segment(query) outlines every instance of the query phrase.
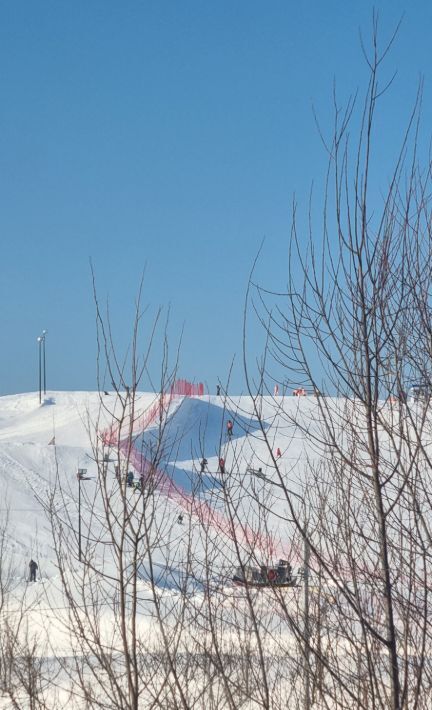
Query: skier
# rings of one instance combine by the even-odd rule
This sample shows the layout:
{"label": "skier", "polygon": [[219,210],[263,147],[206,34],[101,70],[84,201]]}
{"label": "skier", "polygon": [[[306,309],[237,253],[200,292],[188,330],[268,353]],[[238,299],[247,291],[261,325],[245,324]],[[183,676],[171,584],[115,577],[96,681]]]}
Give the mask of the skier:
{"label": "skier", "polygon": [[127,486],[132,488],[134,480],[134,475],[132,471],[129,471],[127,475]]}
{"label": "skier", "polygon": [[36,580],[36,572],[38,568],[38,566],[36,562],[32,559],[31,558],[29,565],[30,574],[30,578],[29,581],[31,582],[35,582]]}
{"label": "skier", "polygon": [[276,458],[281,458],[282,454],[281,451],[282,450],[278,447],[276,451]]}
{"label": "skier", "polygon": [[178,518],[177,520],[178,524],[183,524],[183,516],[184,518],[183,514],[179,514]]}
{"label": "skier", "polygon": [[219,384],[217,386],[217,390],[216,395],[219,396],[220,396],[221,390],[221,388]]}
{"label": "skier", "polygon": [[233,430],[233,424],[232,420],[228,420],[227,425],[227,430],[228,438],[230,439],[232,438]]}
{"label": "skier", "polygon": [[219,458],[219,467],[220,473],[224,474],[225,472],[225,462],[223,457]]}
{"label": "skier", "polygon": [[200,472],[203,473],[204,473],[205,467],[207,466],[208,462],[206,458],[203,458],[200,463]]}

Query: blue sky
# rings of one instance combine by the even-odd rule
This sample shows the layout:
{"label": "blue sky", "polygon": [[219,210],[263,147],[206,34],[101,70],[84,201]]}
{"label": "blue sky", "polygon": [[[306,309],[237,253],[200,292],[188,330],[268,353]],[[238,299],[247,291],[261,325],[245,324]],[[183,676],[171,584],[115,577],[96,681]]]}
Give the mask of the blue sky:
{"label": "blue sky", "polygon": [[[37,335],[46,328],[48,389],[95,389],[95,319],[89,261],[93,261],[101,301],[109,300],[114,333],[120,350],[130,338],[135,293],[145,268],[143,302],[150,305],[149,319],[159,305],[171,308],[169,330],[173,354],[177,338],[184,327],[179,374],[215,387],[218,378],[226,379],[232,358],[236,357],[231,389],[237,393],[244,389],[241,361],[243,303],[249,270],[263,237],[265,241],[257,272],[264,286],[281,290],[285,285],[291,199],[295,192],[301,209],[306,208],[311,181],[319,187],[327,161],[314,122],[312,105],[325,129],[331,129],[331,92],[335,77],[342,100],[364,85],[367,75],[359,44],[359,30],[369,34],[373,4],[368,2],[208,1],[82,0],[0,1],[0,231],[2,244],[0,394],[37,390]],[[429,132],[432,105],[431,56],[432,3],[391,1],[376,3],[384,38],[404,14],[400,35],[384,69],[388,76],[397,69],[396,81],[381,110],[379,147],[385,184],[386,168],[397,150],[420,75],[425,76],[423,130]],[[260,337],[252,329],[249,350],[258,352]]]}

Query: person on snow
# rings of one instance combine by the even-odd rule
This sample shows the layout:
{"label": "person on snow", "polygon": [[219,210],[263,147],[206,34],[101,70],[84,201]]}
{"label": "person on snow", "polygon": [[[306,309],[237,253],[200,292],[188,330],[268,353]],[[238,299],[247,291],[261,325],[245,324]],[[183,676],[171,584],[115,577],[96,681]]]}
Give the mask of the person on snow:
{"label": "person on snow", "polygon": [[32,559],[31,559],[29,563],[30,576],[29,581],[32,582],[36,582],[36,572],[38,568],[38,566],[36,562]]}
{"label": "person on snow", "polygon": [[183,514],[179,514],[177,520],[178,524],[183,524],[183,516],[184,518]]}
{"label": "person on snow", "polygon": [[232,420],[228,420],[227,425],[227,430],[228,438],[230,439],[232,438],[233,430],[233,424]]}
{"label": "person on snow", "polygon": [[282,454],[281,451],[282,450],[278,447],[276,451],[276,458],[281,458]]}
{"label": "person on snow", "polygon": [[200,463],[200,473],[204,473],[206,467],[208,463],[208,462],[206,458],[203,458]]}
{"label": "person on snow", "polygon": [[220,396],[221,392],[221,387],[218,383],[217,388],[216,395],[219,396]]}
{"label": "person on snow", "polygon": [[127,475],[127,486],[132,488],[134,480],[134,475],[132,471],[129,471]]}
{"label": "person on snow", "polygon": [[219,458],[219,467],[220,473],[224,474],[225,472],[225,462],[223,457]]}

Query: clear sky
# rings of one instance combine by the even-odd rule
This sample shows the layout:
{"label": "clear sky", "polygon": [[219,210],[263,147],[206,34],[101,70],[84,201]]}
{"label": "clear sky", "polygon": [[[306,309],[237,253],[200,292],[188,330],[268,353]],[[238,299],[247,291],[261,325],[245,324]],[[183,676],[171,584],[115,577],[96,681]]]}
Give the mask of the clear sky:
{"label": "clear sky", "polygon": [[[89,262],[93,260],[101,302],[109,301],[116,340],[122,348],[129,341],[134,299],[142,272],[146,268],[143,297],[153,313],[159,305],[171,307],[170,330],[173,346],[184,325],[179,374],[206,383],[214,393],[218,376],[224,381],[233,355],[241,361],[243,300],[249,271],[262,238],[266,239],[257,272],[262,284],[279,290],[284,288],[291,199],[296,192],[300,207],[306,206],[311,182],[321,180],[327,162],[314,122],[313,105],[324,127],[331,128],[331,92],[335,77],[342,99],[364,85],[367,75],[359,44],[359,29],[368,35],[374,4],[367,1],[211,0],[4,0],[0,1],[0,163],[1,305],[0,394],[37,390],[37,335],[46,328],[48,389],[95,389],[95,318]],[[386,161],[397,149],[420,74],[425,78],[424,130],[429,131],[432,105],[431,64],[432,2],[390,0],[376,3],[384,38],[404,15],[398,39],[385,68],[399,72],[382,113],[380,141],[385,182]],[[241,368],[235,366],[232,387],[237,393],[244,389]],[[258,346],[259,338],[251,332],[251,350]]]}

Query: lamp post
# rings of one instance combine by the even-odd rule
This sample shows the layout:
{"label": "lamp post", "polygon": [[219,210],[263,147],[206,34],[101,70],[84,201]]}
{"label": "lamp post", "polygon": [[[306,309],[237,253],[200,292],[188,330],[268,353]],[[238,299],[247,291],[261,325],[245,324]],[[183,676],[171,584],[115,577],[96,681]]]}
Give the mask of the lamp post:
{"label": "lamp post", "polygon": [[47,330],[43,330],[42,333],[43,340],[42,340],[43,362],[43,379],[44,395],[46,395],[46,352],[45,347]]}
{"label": "lamp post", "polygon": [[[309,582],[310,547],[308,537],[306,515],[303,533],[304,545],[303,569],[304,573],[304,629],[303,633],[304,637],[304,668],[305,674],[304,697],[304,710],[310,710],[311,706],[310,669],[310,615]],[[253,474],[270,484],[283,489],[287,493],[297,498],[303,503],[303,497],[280,483],[273,481],[260,471],[259,472],[253,471]]]}
{"label": "lamp post", "polygon": [[78,489],[78,554],[79,562],[83,561],[82,560],[81,525],[81,481],[86,480],[90,480],[86,477],[87,469],[82,468],[77,469]]}
{"label": "lamp post", "polygon": [[38,352],[39,356],[38,360],[39,364],[39,392],[39,404],[41,404],[41,386],[42,388],[41,379],[41,347],[42,339],[40,335],[37,339],[39,345]]}
{"label": "lamp post", "polygon": [[41,335],[37,339],[39,346],[38,350],[39,352],[39,402],[41,405],[42,397],[42,370],[43,372],[43,382],[44,394],[46,394],[46,364],[45,341],[48,330],[43,330]]}

